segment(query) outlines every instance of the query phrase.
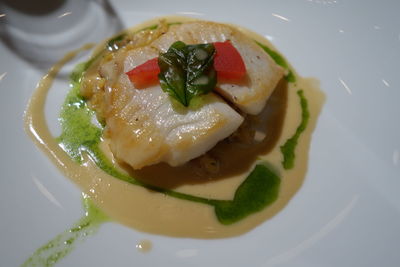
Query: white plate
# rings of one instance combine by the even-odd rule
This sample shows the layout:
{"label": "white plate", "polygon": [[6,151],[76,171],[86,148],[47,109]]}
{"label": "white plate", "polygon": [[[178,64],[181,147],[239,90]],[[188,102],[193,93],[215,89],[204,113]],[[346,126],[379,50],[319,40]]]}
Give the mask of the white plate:
{"label": "white plate", "polygon": [[[77,246],[71,254],[59,262],[56,266],[295,266],[400,266],[400,84],[399,80],[400,36],[399,1],[355,1],[311,0],[285,2],[281,1],[197,1],[126,1],[110,2],[126,27],[156,16],[171,14],[178,14],[241,25],[268,37],[293,65],[300,75],[319,78],[327,100],[313,136],[307,177],[303,186],[285,209],[273,218],[245,235],[228,239],[206,240],[172,238],[141,233],[114,223],[103,224],[98,233]],[[24,133],[22,116],[28,100],[43,72],[18,56],[0,43],[0,140],[1,144],[0,215],[0,266],[18,266],[37,248],[67,228],[83,214],[79,190],[53,166]],[[135,246],[140,239],[150,239],[153,244],[152,252],[145,254],[136,251]],[[49,106],[50,116],[56,117],[58,106]],[[66,88],[62,80],[54,88]]]}

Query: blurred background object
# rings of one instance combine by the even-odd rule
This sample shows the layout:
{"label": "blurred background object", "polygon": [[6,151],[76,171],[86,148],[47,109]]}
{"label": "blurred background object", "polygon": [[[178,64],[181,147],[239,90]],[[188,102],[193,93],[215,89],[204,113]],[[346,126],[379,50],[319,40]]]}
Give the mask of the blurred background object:
{"label": "blurred background object", "polygon": [[3,42],[14,52],[19,56],[41,69],[47,69],[69,51],[78,48],[87,43],[96,43],[106,38],[111,36],[122,29],[122,23],[107,0],[41,0],[39,5],[36,1],[26,0],[0,0],[0,35]]}

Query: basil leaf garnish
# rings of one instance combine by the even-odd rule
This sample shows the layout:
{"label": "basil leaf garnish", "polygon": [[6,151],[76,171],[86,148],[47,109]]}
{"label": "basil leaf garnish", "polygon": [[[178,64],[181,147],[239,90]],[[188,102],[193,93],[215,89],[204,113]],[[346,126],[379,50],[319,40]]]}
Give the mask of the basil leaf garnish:
{"label": "basil leaf garnish", "polygon": [[213,67],[213,62],[215,51],[213,44],[204,44],[188,45],[178,40],[177,42],[173,43],[166,53],[162,53],[159,55],[158,62],[160,69],[159,79],[162,90],[178,100],[185,107],[189,106],[191,99],[198,95],[207,94],[215,88],[217,80],[215,69]]}

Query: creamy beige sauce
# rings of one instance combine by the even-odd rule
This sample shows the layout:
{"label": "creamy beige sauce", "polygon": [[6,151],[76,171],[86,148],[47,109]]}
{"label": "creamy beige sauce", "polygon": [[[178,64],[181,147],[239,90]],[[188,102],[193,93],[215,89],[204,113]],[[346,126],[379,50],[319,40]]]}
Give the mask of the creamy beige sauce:
{"label": "creamy beige sauce", "polygon": [[152,245],[151,241],[147,240],[141,240],[137,245],[136,243],[136,248],[139,252],[146,253],[150,251],[151,251],[152,247]]}
{"label": "creamy beige sauce", "polygon": [[[242,234],[254,228],[283,209],[302,185],[307,169],[309,148],[312,134],[324,100],[324,94],[318,89],[319,83],[314,79],[306,79],[298,76],[295,84],[281,83],[269,101],[271,122],[270,135],[262,148],[249,151],[237,150],[223,146],[221,150],[232,154],[221,174],[211,179],[203,179],[185,174],[192,172],[184,167],[173,170],[165,165],[160,165],[140,171],[141,178],[148,182],[173,189],[177,191],[217,199],[231,199],[235,191],[255,164],[255,160],[265,160],[281,175],[281,185],[278,199],[265,209],[231,225],[223,225],[217,219],[212,206],[178,199],[118,180],[104,173],[87,156],[81,166],[74,162],[59,146],[54,137],[50,134],[44,115],[44,104],[53,80],[60,68],[78,52],[74,52],[67,55],[44,76],[30,100],[25,116],[25,124],[26,130],[37,144],[67,177],[79,186],[82,191],[89,195],[98,207],[117,222],[142,231],[169,236],[203,238],[220,238]],[[283,158],[279,148],[293,135],[301,120],[301,109],[296,91],[302,88],[309,104],[310,118],[307,128],[300,138],[296,151],[295,167],[291,170],[284,170],[281,163]],[[239,28],[252,38],[271,47],[270,43],[262,37],[249,31]],[[134,27],[138,29],[157,23],[158,18]],[[170,22],[188,20],[181,17],[167,17]],[[112,156],[105,142],[102,147],[111,158]]]}

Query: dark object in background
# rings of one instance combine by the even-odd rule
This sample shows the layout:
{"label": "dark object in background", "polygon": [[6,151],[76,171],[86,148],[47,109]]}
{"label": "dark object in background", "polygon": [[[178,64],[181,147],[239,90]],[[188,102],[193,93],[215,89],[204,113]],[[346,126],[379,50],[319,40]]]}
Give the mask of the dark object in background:
{"label": "dark object in background", "polygon": [[[47,69],[60,59],[68,52],[78,48],[87,43],[97,43],[121,30],[123,25],[112,7],[107,0],[43,0],[39,1],[23,0],[2,0],[0,3],[0,14],[4,14],[0,19],[0,38],[6,46],[18,56],[40,69]],[[67,66],[66,73],[72,69]]]}

